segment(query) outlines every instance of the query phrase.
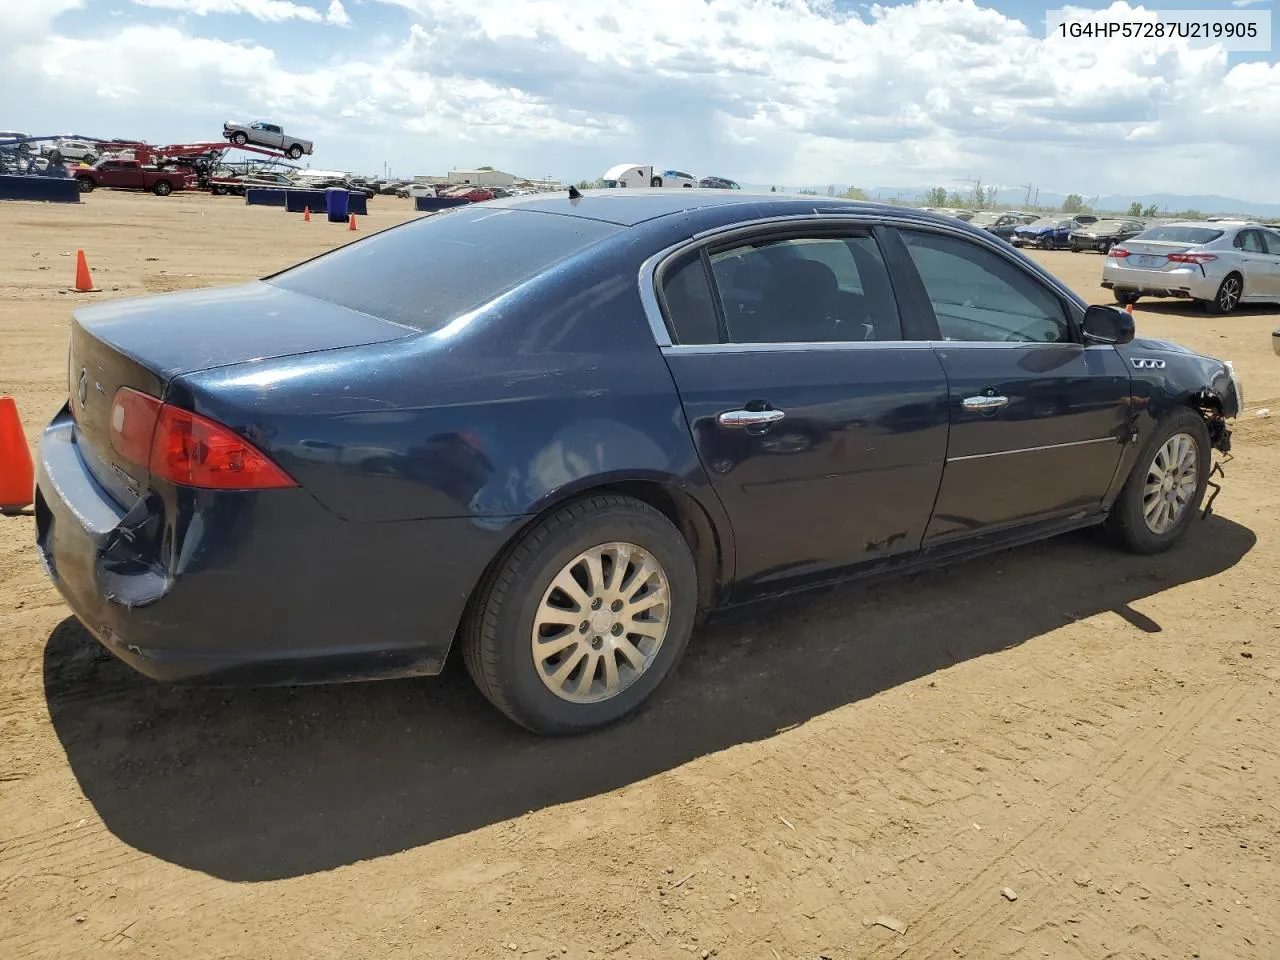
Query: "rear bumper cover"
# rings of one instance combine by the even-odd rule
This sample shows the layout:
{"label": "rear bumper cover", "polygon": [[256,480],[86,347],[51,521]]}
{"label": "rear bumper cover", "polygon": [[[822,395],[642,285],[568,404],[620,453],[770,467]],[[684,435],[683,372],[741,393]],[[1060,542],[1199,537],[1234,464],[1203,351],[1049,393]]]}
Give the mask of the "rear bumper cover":
{"label": "rear bumper cover", "polygon": [[37,471],[36,507],[37,547],[46,571],[80,621],[113,654],[143,674],[157,680],[268,684],[341,681],[439,673],[471,592],[508,534],[462,518],[375,524],[344,521],[331,514],[304,491],[224,492],[183,490],[150,491],[127,512],[98,485],[77,451],[71,418],[64,410],[44,433]]}
{"label": "rear bumper cover", "polygon": [[1104,288],[1135,292],[1146,295],[1191,298],[1210,301],[1216,295],[1220,280],[1205,276],[1200,267],[1185,267],[1169,271],[1136,269],[1120,267],[1109,261],[1104,268],[1102,284]]}

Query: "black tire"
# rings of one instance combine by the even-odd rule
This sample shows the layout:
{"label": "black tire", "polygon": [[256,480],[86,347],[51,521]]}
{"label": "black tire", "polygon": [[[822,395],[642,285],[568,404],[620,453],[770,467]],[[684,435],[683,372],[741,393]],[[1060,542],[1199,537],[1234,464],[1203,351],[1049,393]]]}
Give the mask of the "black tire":
{"label": "black tire", "polygon": [[[484,696],[512,720],[537,734],[577,734],[620,720],[640,707],[671,671],[687,645],[696,614],[697,574],[690,548],[678,530],[663,514],[641,501],[617,495],[597,495],[569,504],[546,517],[520,536],[479,585],[460,632],[463,656],[468,672]],[[590,703],[575,703],[554,694],[538,673],[531,649],[535,615],[554,579],[584,551],[613,541],[633,544],[646,550],[666,574],[670,597],[667,632],[648,666],[612,698]]]}
{"label": "black tire", "polygon": [[1075,243],[1070,243],[1070,251],[1074,253],[1078,253],[1082,252],[1082,248]]}
{"label": "black tire", "polygon": [[[1199,511],[1211,468],[1211,450],[1207,426],[1202,416],[1190,408],[1178,408],[1162,421],[1144,446],[1113,506],[1104,528],[1113,543],[1131,552],[1143,555],[1157,554],[1174,546],[1186,533]],[[1159,451],[1171,438],[1179,434],[1188,435],[1194,443],[1196,451],[1196,483],[1194,492],[1182,514],[1168,530],[1157,533],[1149,527],[1144,517],[1144,495],[1153,464]]]}
{"label": "black tire", "polygon": [[1203,306],[1206,311],[1213,314],[1224,315],[1229,313],[1236,309],[1243,291],[1243,278],[1240,274],[1232,272],[1225,277],[1213,299],[1209,301],[1202,301]]}
{"label": "black tire", "polygon": [[288,150],[287,153],[290,158],[295,160],[300,158],[303,154],[303,150],[299,144],[292,144]]}
{"label": "black tire", "polygon": [[655,188],[659,188],[663,186],[663,181],[662,177],[658,176],[653,176],[651,179],[651,187]]}
{"label": "black tire", "polygon": [[154,183],[152,191],[157,197],[165,197],[171,194],[173,189],[171,183],[166,180],[159,180]]}
{"label": "black tire", "polygon": [[81,193],[92,193],[96,186],[96,184],[91,177],[82,176],[76,178]]}
{"label": "black tire", "polygon": [[215,196],[221,196],[227,194],[227,188],[220,185],[212,185],[210,189],[211,194]]}
{"label": "black tire", "polygon": [[1137,303],[1140,297],[1138,292],[1118,289],[1114,289],[1113,294],[1116,301],[1123,305],[1132,305]]}
{"label": "black tire", "polygon": [[1104,241],[1100,244],[1099,251],[1104,257],[1109,255],[1110,250],[1114,243],[1113,241]]}
{"label": "black tire", "polygon": [[238,146],[243,146],[247,144],[248,138],[246,134],[242,132],[238,132],[232,135],[232,142]]}

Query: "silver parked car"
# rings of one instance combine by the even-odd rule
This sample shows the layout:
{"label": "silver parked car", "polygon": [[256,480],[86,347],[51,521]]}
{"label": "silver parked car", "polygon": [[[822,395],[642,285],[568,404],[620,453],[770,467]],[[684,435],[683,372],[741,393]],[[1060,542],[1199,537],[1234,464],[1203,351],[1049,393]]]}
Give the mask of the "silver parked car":
{"label": "silver parked car", "polygon": [[299,159],[303,154],[313,154],[313,142],[287,132],[279,125],[263,121],[256,121],[248,125],[227,121],[223,124],[223,136],[236,145],[243,146],[250,144],[275,149],[284,153],[292,159]]}
{"label": "silver parked car", "polygon": [[1118,303],[1133,304],[1142,296],[1180,297],[1200,301],[1209,312],[1227,313],[1244,303],[1280,303],[1280,232],[1248,221],[1185,221],[1157,225],[1111,249],[1104,264],[1102,286],[1112,290]]}

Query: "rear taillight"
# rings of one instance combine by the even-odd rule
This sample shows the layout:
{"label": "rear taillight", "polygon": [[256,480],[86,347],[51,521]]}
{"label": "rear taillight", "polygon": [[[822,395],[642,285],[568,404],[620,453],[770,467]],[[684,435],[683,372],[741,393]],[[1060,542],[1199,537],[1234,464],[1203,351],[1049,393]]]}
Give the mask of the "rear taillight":
{"label": "rear taillight", "polygon": [[156,424],[163,404],[159,399],[129,388],[121,388],[114,396],[111,410],[110,433],[112,446],[121,457],[133,464],[145,466],[149,463]]}
{"label": "rear taillight", "polygon": [[223,425],[194,413],[163,403],[156,398],[129,388],[121,388],[113,401],[111,428],[112,445],[120,456],[139,465],[146,464],[151,475],[181,485],[200,488],[245,490],[294,487],[297,483],[250,443]]}
{"label": "rear taillight", "polygon": [[1126,248],[1120,247],[1112,247],[1109,252],[1109,256],[1114,258],[1121,259],[1128,257],[1131,253]]}
{"label": "rear taillight", "polygon": [[1172,262],[1181,263],[1201,264],[1213,261],[1217,259],[1215,255],[1207,253],[1172,253],[1167,256],[1167,259]]}

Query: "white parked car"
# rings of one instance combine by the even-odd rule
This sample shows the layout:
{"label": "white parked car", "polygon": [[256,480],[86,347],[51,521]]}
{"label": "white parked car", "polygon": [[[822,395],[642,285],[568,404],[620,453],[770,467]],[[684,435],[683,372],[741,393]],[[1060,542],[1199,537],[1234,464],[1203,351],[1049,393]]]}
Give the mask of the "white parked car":
{"label": "white parked car", "polygon": [[1111,248],[1104,265],[1102,287],[1111,289],[1118,303],[1133,304],[1142,296],[1178,297],[1196,300],[1212,313],[1229,313],[1242,303],[1280,303],[1280,232],[1251,221],[1177,221],[1156,226]]}
{"label": "white parked car", "polygon": [[52,160],[60,159],[78,161],[91,165],[99,159],[100,154],[96,145],[86,141],[66,139],[58,139],[41,151]]}

